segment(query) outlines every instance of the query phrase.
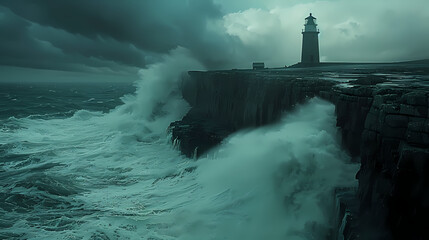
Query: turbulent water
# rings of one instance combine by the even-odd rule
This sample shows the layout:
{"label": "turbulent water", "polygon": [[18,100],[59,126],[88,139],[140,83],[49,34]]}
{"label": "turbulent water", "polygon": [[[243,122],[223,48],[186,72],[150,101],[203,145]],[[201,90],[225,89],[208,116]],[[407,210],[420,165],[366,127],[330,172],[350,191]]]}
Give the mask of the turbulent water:
{"label": "turbulent water", "polygon": [[[183,157],[171,143],[166,130],[170,122],[181,118],[189,108],[176,89],[179,70],[193,64],[176,57],[142,71],[142,80],[136,83],[134,89],[126,84],[44,84],[38,83],[0,84],[0,239],[35,239],[323,239],[329,235],[333,222],[333,188],[353,185],[356,166],[347,163],[349,158],[339,147],[335,126],[334,105],[315,99],[288,114],[278,123],[272,126],[240,132],[226,139],[224,143],[205,157],[197,161]],[[178,65],[177,70],[164,71],[172,65]]]}

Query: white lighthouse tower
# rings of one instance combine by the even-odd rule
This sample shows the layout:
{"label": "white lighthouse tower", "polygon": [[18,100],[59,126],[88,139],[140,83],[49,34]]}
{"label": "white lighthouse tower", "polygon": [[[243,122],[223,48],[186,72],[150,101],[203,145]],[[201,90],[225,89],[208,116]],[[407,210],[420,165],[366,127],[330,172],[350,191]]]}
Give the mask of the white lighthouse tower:
{"label": "white lighthouse tower", "polygon": [[320,63],[319,54],[319,47],[318,38],[319,30],[317,29],[316,18],[312,16],[312,13],[310,13],[309,17],[305,18],[305,25],[304,23],[305,28],[302,32],[303,36],[302,47],[301,64],[308,66],[316,65]]}

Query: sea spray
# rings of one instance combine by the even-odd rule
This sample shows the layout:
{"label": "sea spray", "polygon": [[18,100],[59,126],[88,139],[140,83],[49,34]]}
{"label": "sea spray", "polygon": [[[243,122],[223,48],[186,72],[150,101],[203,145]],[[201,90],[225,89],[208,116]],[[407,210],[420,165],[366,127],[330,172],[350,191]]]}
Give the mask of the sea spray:
{"label": "sea spray", "polygon": [[175,230],[180,232],[179,239],[323,239],[328,236],[334,223],[333,192],[335,188],[356,185],[354,174],[357,170],[357,165],[349,164],[349,156],[341,150],[336,134],[334,110],[334,105],[318,99],[312,99],[309,104],[300,107],[293,113],[288,114],[281,122],[273,126],[244,131],[233,135],[207,157],[199,160],[196,172],[196,180],[199,186],[199,190],[194,201],[182,208],[174,211]]}
{"label": "sea spray", "polygon": [[0,199],[1,238],[51,239],[64,238],[138,238],[149,235],[155,231],[147,230],[146,224],[139,224],[138,231],[134,231],[138,224],[128,216],[143,217],[162,211],[162,200],[177,192],[172,189],[163,190],[163,179],[175,178],[192,165],[191,160],[183,159],[177,150],[173,150],[167,139],[166,129],[171,121],[179,120],[186,112],[188,107],[179,91],[180,76],[188,69],[202,69],[201,65],[194,61],[186,49],[179,47],[163,58],[164,61],[150,66],[140,72],[142,79],[136,82],[136,93],[124,96],[122,105],[108,113],[96,112],[83,109],[77,111],[69,118],[50,119],[33,117],[16,118],[12,116],[1,122],[0,139],[0,155],[2,159],[0,169],[1,190]]}
{"label": "sea spray", "polygon": [[189,109],[189,104],[181,97],[180,87],[182,76],[189,69],[204,69],[200,63],[193,59],[190,52],[186,48],[178,47],[169,54],[164,56],[161,62],[153,64],[148,67],[140,71],[140,80],[135,83],[136,89],[135,94],[123,96],[123,104],[109,114],[109,121],[115,124],[120,130],[135,134],[147,139],[149,136],[153,137],[164,136],[166,130],[171,122],[181,119],[186,114]]}
{"label": "sea spray", "polygon": [[200,67],[190,56],[186,49],[178,48],[162,62],[142,71],[142,82],[136,83],[137,93],[123,97],[124,104],[109,113],[96,112],[83,109],[76,111],[72,117],[59,119],[29,118],[11,118],[6,121],[11,127],[0,128],[1,159],[0,174],[1,185],[0,206],[1,223],[0,238],[48,239],[251,239],[323,239],[331,226],[332,188],[353,185],[356,166],[347,164],[348,156],[340,149],[336,136],[334,109],[332,105],[317,99],[297,109],[294,113],[287,113],[284,119],[276,125],[240,132],[232,136],[206,157],[197,161],[183,157],[172,145],[165,132],[170,122],[180,119],[189,108],[180,96],[178,85],[182,71]]}

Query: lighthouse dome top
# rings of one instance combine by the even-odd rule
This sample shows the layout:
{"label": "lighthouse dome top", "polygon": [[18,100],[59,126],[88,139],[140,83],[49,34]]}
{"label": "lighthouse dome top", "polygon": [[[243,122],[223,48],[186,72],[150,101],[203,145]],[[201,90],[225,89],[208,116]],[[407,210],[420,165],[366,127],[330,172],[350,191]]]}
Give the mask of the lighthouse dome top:
{"label": "lighthouse dome top", "polygon": [[311,19],[309,18],[313,19],[316,19],[314,16],[313,17],[311,12],[308,17],[305,19]]}
{"label": "lighthouse dome top", "polygon": [[310,13],[310,15],[306,18],[305,19],[305,25],[317,25],[316,22],[316,18],[312,16],[312,13]]}

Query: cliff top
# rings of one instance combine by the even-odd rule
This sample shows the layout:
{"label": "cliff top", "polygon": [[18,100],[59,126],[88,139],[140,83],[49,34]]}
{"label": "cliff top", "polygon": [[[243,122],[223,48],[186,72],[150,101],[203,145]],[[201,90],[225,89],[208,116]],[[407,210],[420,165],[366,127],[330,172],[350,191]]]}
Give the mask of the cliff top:
{"label": "cliff top", "polygon": [[357,85],[369,85],[390,88],[401,88],[406,87],[429,88],[429,60],[414,61],[395,63],[323,63],[318,66],[307,68],[292,67],[286,68],[270,68],[254,70],[248,69],[216,70],[218,71],[190,71],[189,75],[215,75],[236,76],[251,75],[257,77],[261,77],[269,79],[276,78],[301,79],[310,79],[331,81],[339,83],[344,87],[351,87]]}

